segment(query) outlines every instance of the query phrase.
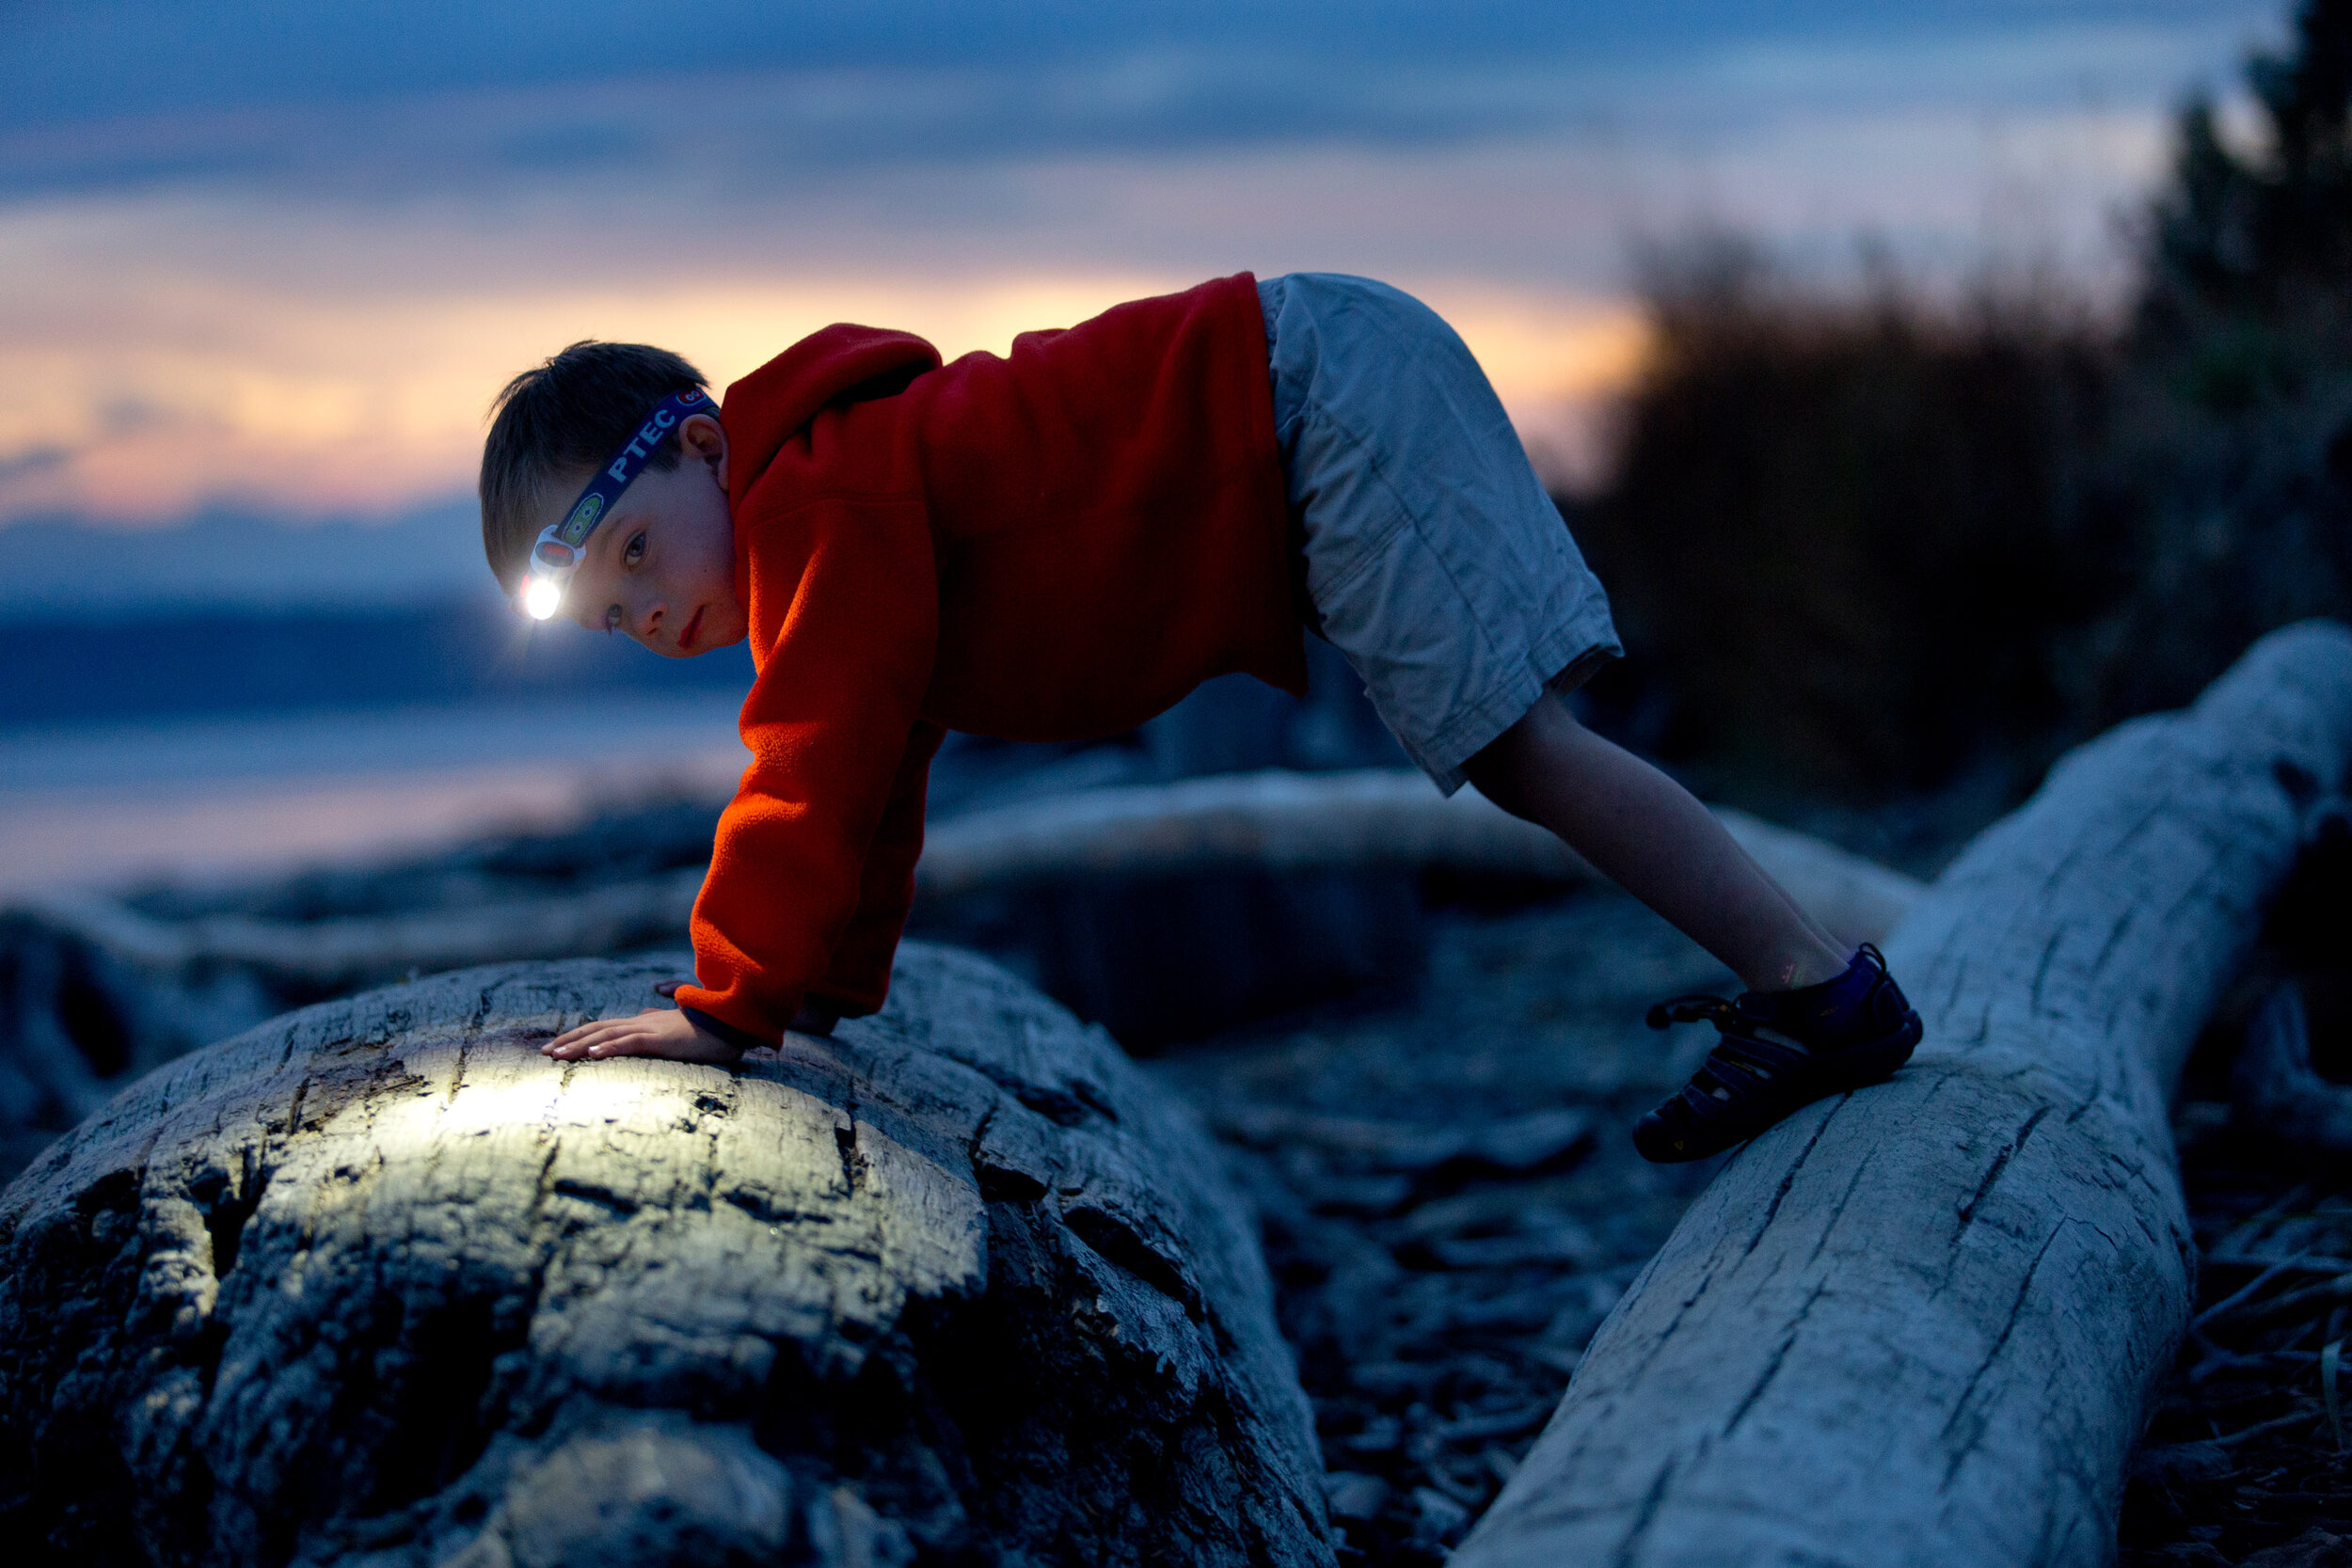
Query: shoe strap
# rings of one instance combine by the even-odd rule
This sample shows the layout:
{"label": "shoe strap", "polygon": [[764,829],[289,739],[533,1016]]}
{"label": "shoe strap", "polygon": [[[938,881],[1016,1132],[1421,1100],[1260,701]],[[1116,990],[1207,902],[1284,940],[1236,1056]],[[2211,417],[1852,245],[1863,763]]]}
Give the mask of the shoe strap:
{"label": "shoe strap", "polygon": [[1800,1069],[1812,1054],[1799,1048],[1745,1035],[1726,1035],[1708,1055],[1709,1065],[1722,1058],[1743,1069],[1761,1069],[1765,1074],[1774,1076]]}
{"label": "shoe strap", "polygon": [[1701,993],[1675,998],[1654,1005],[1645,1017],[1649,1028],[1662,1030],[1674,1023],[1688,1023],[1705,1021],[1715,1022],[1719,1030],[1727,1032],[1727,1022],[1739,1019],[1738,1007],[1730,1001],[1716,995]]}

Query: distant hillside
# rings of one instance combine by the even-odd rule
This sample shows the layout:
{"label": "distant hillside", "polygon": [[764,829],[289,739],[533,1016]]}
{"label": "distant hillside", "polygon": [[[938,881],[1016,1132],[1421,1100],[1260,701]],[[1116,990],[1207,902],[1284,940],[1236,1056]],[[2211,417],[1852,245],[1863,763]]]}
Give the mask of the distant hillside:
{"label": "distant hillside", "polygon": [[10,616],[62,617],[158,605],[302,608],[494,596],[496,589],[481,557],[476,508],[469,497],[428,505],[391,517],[294,523],[226,511],[213,511],[167,527],[126,530],[67,517],[0,521],[0,610]]}
{"label": "distant hillside", "polygon": [[565,624],[531,628],[504,605],[481,558],[475,507],[469,499],[426,506],[389,519],[291,523],[225,511],[169,527],[137,531],[62,518],[0,524],[0,725],[453,703],[607,689],[639,694],[748,689],[752,671],[741,648],[677,662]]}
{"label": "distant hillside", "polygon": [[230,608],[129,610],[0,621],[0,726],[329,707],[359,708],[546,695],[573,702],[589,693],[747,689],[752,676],[748,656],[740,646],[689,660],[663,659],[623,639],[599,636],[564,623],[531,627],[493,596],[413,605],[320,610]]}

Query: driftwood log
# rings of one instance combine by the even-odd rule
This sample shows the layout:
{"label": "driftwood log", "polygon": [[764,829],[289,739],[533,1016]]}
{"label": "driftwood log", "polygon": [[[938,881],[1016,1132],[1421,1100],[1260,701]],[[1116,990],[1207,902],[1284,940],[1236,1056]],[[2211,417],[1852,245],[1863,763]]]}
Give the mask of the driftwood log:
{"label": "driftwood log", "polygon": [[1747,1146],[1721,1172],[1598,1332],[1551,1423],[1454,1561],[1461,1568],[1590,1563],[2092,1564],[2109,1560],[2125,1461],[2188,1317],[2194,1264],[2166,1110],[2189,1044],[2256,933],[2265,902],[2293,863],[2301,814],[2352,759],[2352,633],[2312,623],[2267,637],[2187,712],[2126,724],[2064,759],[2031,802],[1986,833],[1931,887],[1886,944],[1928,1027],[1915,1064],[1885,1085],[1814,1105]]}
{"label": "driftwood log", "polygon": [[1317,1449],[1248,1225],[1196,1121],[1103,1036],[978,958],[910,943],[884,1013],[728,1069],[663,1062],[550,1063],[533,1044],[579,1018],[636,1009],[676,961],[525,964],[445,975],[296,1012],[151,1074],[46,1154],[0,1196],[0,1534],[85,1568],[112,1564],[462,1564],[466,1568],[898,1562],[1328,1564]]}
{"label": "driftwood log", "polygon": [[[1444,799],[1414,769],[1375,769],[1338,773],[1263,772],[1210,776],[1163,784],[1102,789],[975,813],[932,829],[917,876],[924,893],[941,898],[1026,880],[1095,876],[1167,875],[1237,868],[1292,872],[1388,868],[1570,884],[1593,880],[1598,874],[1550,832],[1509,815],[1470,788]],[[1854,940],[1877,940],[1886,933],[1920,891],[1916,881],[1864,858],[1732,809],[1716,813],[1744,847],[1817,916]]]}

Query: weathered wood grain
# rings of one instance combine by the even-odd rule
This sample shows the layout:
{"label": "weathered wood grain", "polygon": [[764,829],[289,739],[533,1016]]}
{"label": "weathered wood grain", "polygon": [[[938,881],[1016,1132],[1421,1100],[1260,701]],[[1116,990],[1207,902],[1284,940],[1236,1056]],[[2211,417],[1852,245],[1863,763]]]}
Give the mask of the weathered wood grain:
{"label": "weathered wood grain", "polygon": [[2123,1468],[2149,1395],[2186,1324],[2194,1262],[2165,1112],[2186,1052],[2294,858],[2300,812],[2352,759],[2352,633],[2312,623],[2268,637],[2186,712],[2126,724],[2065,759],[2028,805],[1986,832],[1931,889],[1887,942],[1889,958],[1928,1024],[1915,1063],[1888,1084],[1816,1104],[1748,1145],[1725,1166],[1601,1329],[1542,1439],[1454,1560],[1458,1568],[1572,1564],[2044,1564],[2108,1560]]}
{"label": "weathered wood grain", "polygon": [[1113,1043],[980,959],[910,943],[884,1013],[730,1069],[646,1060],[554,1064],[533,1047],[571,1021],[637,1009],[675,962],[524,964],[451,974],[307,1009],[179,1060],[124,1092],[0,1194],[0,1532],[84,1568],[115,1563],[544,1566],[952,1561],[1328,1564],[1316,1446],[1248,1221],[1193,1117],[1135,1070]]}

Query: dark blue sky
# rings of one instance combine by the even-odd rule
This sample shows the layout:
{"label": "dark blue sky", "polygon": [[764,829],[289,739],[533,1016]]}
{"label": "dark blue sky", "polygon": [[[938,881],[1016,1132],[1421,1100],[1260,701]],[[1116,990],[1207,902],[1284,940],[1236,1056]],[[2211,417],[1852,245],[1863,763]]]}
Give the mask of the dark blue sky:
{"label": "dark blue sky", "polygon": [[2227,16],[2270,24],[2279,8],[2197,0],[1788,0],[1769,6],[1725,0],[1468,5],[1431,0],[1057,0],[996,7],[954,0],[879,0],[866,4],[704,0],[696,5],[407,3],[375,0],[74,5],[40,0],[15,7],[1,55],[12,89],[0,108],[0,126],[77,124],[134,114],[356,101],[383,95],[596,81],[680,71],[993,67],[1017,73],[1172,51],[1280,62],[1290,71],[1374,66],[1412,68],[1578,59],[1633,67],[1756,40],[1815,47],[1900,38],[1920,48],[2074,24],[2200,30]]}
{"label": "dark blue sky", "polygon": [[[1538,132],[1707,135],[1809,107],[1945,103],[1983,113],[2026,112],[2058,102],[2178,93],[2185,65],[2223,78],[2239,43],[2280,29],[2280,8],[2233,0],[1795,0],[1767,7],[1719,0],[1465,6],[1413,0],[983,5],[941,0],[771,4],[708,0],[695,6],[392,3],[35,4],[14,7],[0,50],[0,195],[278,178],[384,190],[570,168],[660,165],[696,127],[667,122],[694,98],[681,78],[713,83],[717,139],[769,171],[1108,150],[1135,153],[1316,141],[1406,147]],[[418,136],[410,116],[432,104],[445,135]],[[765,112],[746,118],[744,77],[759,79]]]}

